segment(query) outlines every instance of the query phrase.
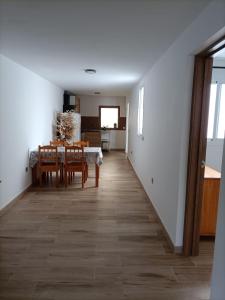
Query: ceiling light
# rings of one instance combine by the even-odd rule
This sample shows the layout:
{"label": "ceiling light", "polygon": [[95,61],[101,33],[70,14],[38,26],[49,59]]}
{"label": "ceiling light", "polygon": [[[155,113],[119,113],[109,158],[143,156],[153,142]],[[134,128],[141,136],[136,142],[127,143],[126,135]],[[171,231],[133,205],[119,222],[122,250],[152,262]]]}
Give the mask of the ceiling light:
{"label": "ceiling light", "polygon": [[88,74],[95,74],[96,72],[96,70],[94,69],[85,69],[84,71]]}

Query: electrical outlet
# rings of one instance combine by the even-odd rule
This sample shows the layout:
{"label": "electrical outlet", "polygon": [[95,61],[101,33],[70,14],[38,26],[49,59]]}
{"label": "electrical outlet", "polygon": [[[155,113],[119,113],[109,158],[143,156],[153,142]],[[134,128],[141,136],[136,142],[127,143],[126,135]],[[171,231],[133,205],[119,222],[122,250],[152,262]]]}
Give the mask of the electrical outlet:
{"label": "electrical outlet", "polygon": [[28,167],[27,168],[26,166],[25,171],[28,172]]}
{"label": "electrical outlet", "polygon": [[154,178],[152,176],[151,181],[153,185],[154,182]]}

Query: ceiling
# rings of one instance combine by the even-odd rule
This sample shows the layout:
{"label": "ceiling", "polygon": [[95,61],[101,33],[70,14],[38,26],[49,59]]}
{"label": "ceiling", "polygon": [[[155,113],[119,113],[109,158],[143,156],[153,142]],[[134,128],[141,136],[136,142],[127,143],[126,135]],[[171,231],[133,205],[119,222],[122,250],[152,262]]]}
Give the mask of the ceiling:
{"label": "ceiling", "polygon": [[[0,0],[0,52],[4,55],[53,82],[62,88],[82,94],[92,94],[95,90],[107,95],[126,95],[131,88],[166,50],[173,42],[198,15],[210,1],[206,0],[100,0],[19,0]],[[85,68],[95,68],[98,72],[94,75],[89,75],[83,72]]]}

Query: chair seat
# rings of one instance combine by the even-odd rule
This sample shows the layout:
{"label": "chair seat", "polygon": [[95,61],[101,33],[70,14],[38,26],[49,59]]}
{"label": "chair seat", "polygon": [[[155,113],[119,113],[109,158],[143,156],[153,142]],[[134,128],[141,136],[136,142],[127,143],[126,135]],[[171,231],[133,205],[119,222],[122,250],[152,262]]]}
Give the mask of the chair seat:
{"label": "chair seat", "polygon": [[51,165],[49,166],[55,165],[55,162],[49,161],[45,161],[41,163],[42,166]]}
{"label": "chair seat", "polygon": [[67,165],[71,166],[75,166],[83,164],[82,163],[82,161],[78,161],[74,162],[68,162]]}

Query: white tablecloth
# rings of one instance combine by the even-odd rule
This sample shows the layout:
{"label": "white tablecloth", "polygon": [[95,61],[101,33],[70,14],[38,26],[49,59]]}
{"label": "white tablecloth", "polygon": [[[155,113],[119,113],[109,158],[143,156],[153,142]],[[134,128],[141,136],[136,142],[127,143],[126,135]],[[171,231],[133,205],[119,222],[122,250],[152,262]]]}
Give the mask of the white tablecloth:
{"label": "white tablecloth", "polygon": [[[94,163],[100,166],[103,162],[103,156],[102,151],[100,147],[86,147],[84,148],[84,152],[86,159],[87,163]],[[30,155],[29,164],[32,169],[38,161],[38,150],[34,150],[30,152]],[[64,163],[65,151],[65,147],[58,147],[58,155],[62,163],[63,161]]]}

